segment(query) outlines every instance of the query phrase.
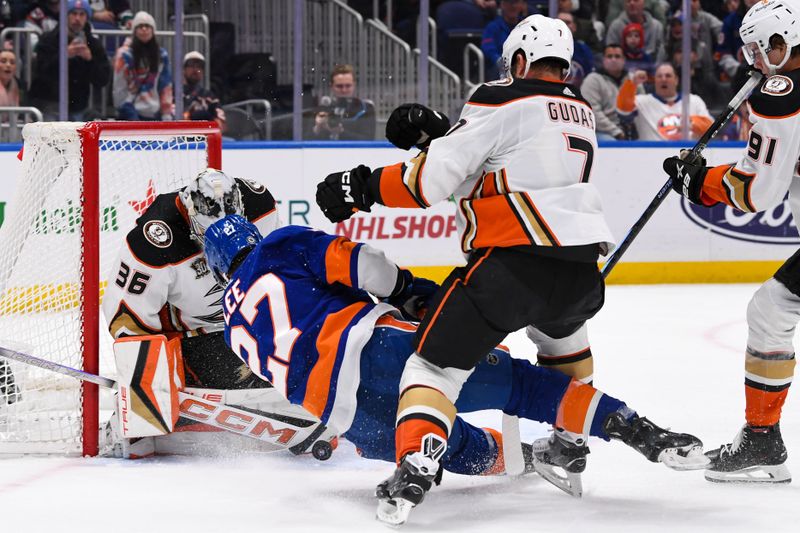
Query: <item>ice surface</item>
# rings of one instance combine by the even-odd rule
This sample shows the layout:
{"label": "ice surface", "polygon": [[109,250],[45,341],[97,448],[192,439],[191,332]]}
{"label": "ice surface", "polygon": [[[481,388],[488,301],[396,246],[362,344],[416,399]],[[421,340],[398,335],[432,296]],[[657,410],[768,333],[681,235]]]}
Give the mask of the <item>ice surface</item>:
{"label": "ice surface", "polygon": [[[180,530],[190,532],[338,532],[389,531],[374,521],[373,487],[391,472],[392,465],[358,458],[351,444],[343,443],[327,463],[280,453],[212,458],[167,457],[136,461],[108,459],[9,459],[0,461],[0,532],[155,532]],[[584,481],[584,498],[576,501],[534,475],[520,479],[467,477],[446,473],[443,481],[412,514],[404,532],[457,531],[728,531],[749,530],[798,531],[796,504],[800,499],[800,483],[778,486],[717,485],[705,481],[701,472],[675,472],[649,462],[624,445],[593,440]],[[743,422],[743,352],[746,338],[745,309],[755,285],[609,286],[605,309],[590,324],[596,385],[663,426],[698,434],[710,448],[731,440]],[[794,459],[800,455],[800,400],[790,391],[781,426],[789,452],[789,467],[800,478]],[[533,353],[524,335],[515,334],[507,342],[517,356]],[[470,416],[471,421],[500,427],[499,412]],[[542,425],[524,423],[523,438],[531,439],[547,432]]]}

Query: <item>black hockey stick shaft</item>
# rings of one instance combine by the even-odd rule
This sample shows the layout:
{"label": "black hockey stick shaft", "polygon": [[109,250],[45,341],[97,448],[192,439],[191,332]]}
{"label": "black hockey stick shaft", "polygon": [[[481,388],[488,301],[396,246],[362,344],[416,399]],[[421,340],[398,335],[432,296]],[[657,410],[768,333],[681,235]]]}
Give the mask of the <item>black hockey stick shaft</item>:
{"label": "black hockey stick shaft", "polygon": [[[691,149],[689,158],[693,158],[700,154],[707,146],[710,141],[722,130],[763,77],[759,71],[751,71],[749,79],[731,100],[723,113],[719,115],[716,119]],[[605,264],[602,270],[602,277],[606,279],[620,259],[667,196],[672,188],[672,179],[670,177],[661,188],[618,246],[615,251]]]}

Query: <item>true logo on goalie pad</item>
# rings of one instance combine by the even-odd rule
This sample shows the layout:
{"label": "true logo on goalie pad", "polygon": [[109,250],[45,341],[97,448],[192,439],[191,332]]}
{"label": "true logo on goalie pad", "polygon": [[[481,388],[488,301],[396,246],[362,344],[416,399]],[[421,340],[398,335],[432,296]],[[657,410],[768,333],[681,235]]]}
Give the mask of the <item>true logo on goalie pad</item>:
{"label": "true logo on goalie pad", "polygon": [[146,223],[143,228],[144,235],[149,242],[155,246],[161,248],[168,248],[172,242],[172,233],[169,227],[165,222],[158,220],[154,220]]}

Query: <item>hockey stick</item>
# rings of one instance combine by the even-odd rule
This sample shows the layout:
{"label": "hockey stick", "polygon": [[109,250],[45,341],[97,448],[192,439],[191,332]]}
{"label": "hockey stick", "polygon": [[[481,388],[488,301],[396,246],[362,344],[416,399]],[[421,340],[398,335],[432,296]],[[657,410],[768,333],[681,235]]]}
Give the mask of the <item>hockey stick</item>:
{"label": "hockey stick", "polygon": [[[332,454],[332,446],[326,438],[332,436],[323,422],[296,417],[245,409],[211,401],[180,391],[178,393],[180,416],[229,432],[275,445],[282,449],[287,449],[296,455],[311,450],[311,454],[318,460],[327,460]],[[118,383],[111,379],[79,370],[7,348],[0,347],[0,357],[45,369],[114,390],[118,390]]]}
{"label": "hockey stick", "polygon": [[[709,142],[720,132],[733,116],[742,103],[746,100],[750,93],[760,82],[763,76],[759,71],[750,71],[750,77],[729,103],[724,112],[720,115],[716,119],[693,147],[686,159],[695,158],[704,150]],[[640,217],[631,228],[625,237],[605,264],[602,270],[603,279],[607,278],[614,267],[669,193],[672,187],[672,178],[669,178],[661,188]]]}

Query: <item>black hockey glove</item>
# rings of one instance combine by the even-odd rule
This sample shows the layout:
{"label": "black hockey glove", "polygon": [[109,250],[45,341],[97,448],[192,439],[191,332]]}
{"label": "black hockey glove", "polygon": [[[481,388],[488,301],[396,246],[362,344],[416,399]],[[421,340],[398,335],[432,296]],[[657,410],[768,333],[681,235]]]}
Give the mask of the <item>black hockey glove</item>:
{"label": "black hockey glove", "polygon": [[664,160],[663,165],[663,169],[672,179],[672,188],[693,203],[700,205],[707,205],[701,199],[701,194],[703,185],[707,171],[706,162],[702,155],[691,159],[688,152],[683,152],[680,157],[671,157]]}
{"label": "black hockey glove", "polygon": [[404,318],[415,321],[419,321],[424,314],[430,300],[439,289],[439,285],[433,281],[424,278],[414,277],[412,273],[405,269],[399,269],[395,287],[391,295],[381,301],[399,308]]}
{"label": "black hockey glove", "polygon": [[444,136],[451,127],[448,117],[442,113],[430,109],[419,104],[403,104],[395,109],[391,114],[386,125],[386,138],[396,147],[407,150],[414,146],[420,149],[426,148],[432,140]]}
{"label": "black hockey glove", "polygon": [[331,173],[318,185],[316,199],[318,205],[326,217],[332,222],[340,222],[348,219],[357,211],[370,212],[370,208],[375,202],[369,191],[368,182],[371,172],[369,168],[362,165],[348,171]]}

